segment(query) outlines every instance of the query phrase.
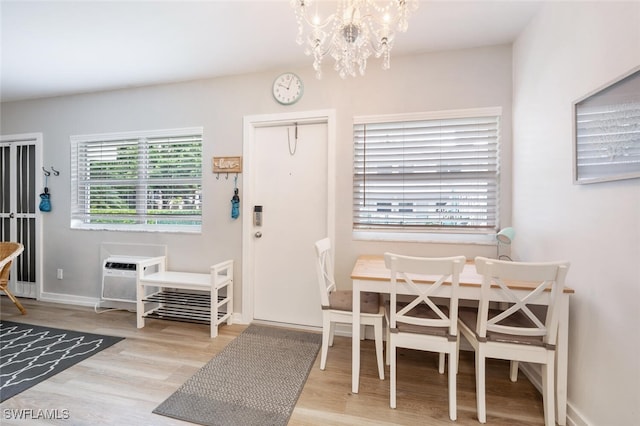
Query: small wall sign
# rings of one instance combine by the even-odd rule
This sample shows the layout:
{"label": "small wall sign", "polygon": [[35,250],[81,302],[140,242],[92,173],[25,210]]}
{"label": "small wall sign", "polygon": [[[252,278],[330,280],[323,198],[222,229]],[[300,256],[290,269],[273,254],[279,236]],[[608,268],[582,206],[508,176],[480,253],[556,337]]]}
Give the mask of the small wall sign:
{"label": "small wall sign", "polygon": [[235,156],[233,157],[213,157],[213,173],[242,173],[242,156]]}

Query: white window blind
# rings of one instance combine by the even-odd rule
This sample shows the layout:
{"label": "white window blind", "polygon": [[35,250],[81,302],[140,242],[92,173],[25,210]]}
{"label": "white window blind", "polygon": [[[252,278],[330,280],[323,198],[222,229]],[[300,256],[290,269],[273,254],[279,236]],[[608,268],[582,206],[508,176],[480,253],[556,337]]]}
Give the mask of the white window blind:
{"label": "white window blind", "polygon": [[449,114],[445,117],[381,122],[354,123],[354,154],[353,221],[355,230],[394,230],[490,233],[495,231],[498,221],[500,116],[495,114],[472,116]]}
{"label": "white window blind", "polygon": [[202,152],[202,128],[72,137],[72,189],[71,228],[175,231],[199,232],[201,228]]}

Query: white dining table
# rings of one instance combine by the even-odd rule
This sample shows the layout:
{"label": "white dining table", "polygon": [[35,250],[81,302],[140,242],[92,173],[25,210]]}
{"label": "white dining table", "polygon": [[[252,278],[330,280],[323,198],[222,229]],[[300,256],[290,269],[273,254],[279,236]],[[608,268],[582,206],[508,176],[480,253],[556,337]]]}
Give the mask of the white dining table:
{"label": "white dining table", "polygon": [[[352,393],[358,393],[359,389],[360,363],[360,293],[365,291],[386,294],[390,293],[390,270],[386,268],[383,255],[360,255],[356,261],[351,274],[353,285],[353,315],[352,338]],[[556,418],[559,425],[566,425],[567,393],[568,343],[569,297],[575,291],[566,286],[559,301],[559,324],[556,351]],[[479,300],[482,276],[477,273],[473,262],[467,262],[459,278],[459,298],[467,300]],[[510,289],[529,293],[535,285],[534,283],[521,282],[507,283]],[[411,277],[414,282],[428,284],[433,282],[433,277],[416,275]],[[490,292],[492,301],[505,302],[502,293],[496,290]],[[550,292],[546,291],[537,299],[535,303],[548,304]],[[398,288],[398,294],[411,294],[410,287],[400,284]]]}

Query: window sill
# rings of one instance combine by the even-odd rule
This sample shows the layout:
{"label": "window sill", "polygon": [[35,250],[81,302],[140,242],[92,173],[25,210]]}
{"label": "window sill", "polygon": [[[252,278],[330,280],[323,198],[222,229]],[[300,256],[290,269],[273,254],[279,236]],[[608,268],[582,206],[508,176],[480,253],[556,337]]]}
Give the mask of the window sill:
{"label": "window sill", "polygon": [[73,230],[106,231],[127,232],[136,232],[159,233],[191,234],[202,234],[201,227],[161,227],[139,226],[130,226],[132,225],[125,226],[103,225],[74,225],[72,224],[70,228]]}
{"label": "window sill", "polygon": [[477,234],[455,233],[431,233],[368,231],[359,230],[352,232],[353,239],[361,241],[377,241],[400,242],[442,243],[453,244],[471,244],[495,246],[497,244],[495,234]]}

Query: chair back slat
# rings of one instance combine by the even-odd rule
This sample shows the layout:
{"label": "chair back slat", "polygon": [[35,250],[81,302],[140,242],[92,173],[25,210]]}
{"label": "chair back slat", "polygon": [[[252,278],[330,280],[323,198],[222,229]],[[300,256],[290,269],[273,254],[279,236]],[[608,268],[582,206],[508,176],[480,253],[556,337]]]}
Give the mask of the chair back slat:
{"label": "chair back slat", "polygon": [[[445,328],[450,336],[457,336],[457,321],[459,276],[467,259],[463,256],[459,256],[443,258],[430,258],[407,256],[385,252],[385,265],[391,272],[390,309],[390,329],[396,329],[398,323],[422,326]],[[398,302],[398,295],[397,288],[400,284],[411,290],[413,298],[406,305]],[[448,310],[444,310],[434,301],[434,297],[441,297],[448,298]],[[434,318],[426,318],[419,315],[420,308],[426,306]],[[422,283],[416,284],[415,279],[419,277]],[[422,284],[426,280],[431,281],[431,284]]]}
{"label": "chair back slat", "polygon": [[[451,277],[451,274],[443,275],[431,285],[421,289],[416,285],[408,274],[403,271],[397,271],[397,276],[411,287],[417,296],[403,308],[399,309],[396,314],[396,319],[399,318],[401,322],[418,325],[441,327],[445,327],[449,325],[450,318],[433,301],[431,297],[440,287],[445,280]],[[413,317],[408,314],[412,309],[420,306],[421,304],[425,304],[437,315],[439,319],[430,319]]]}
{"label": "chair back slat", "polygon": [[[546,345],[556,345],[558,320],[558,296],[564,289],[565,279],[569,266],[569,262],[519,262],[505,261],[480,257],[476,257],[475,262],[477,271],[483,276],[481,295],[476,331],[481,338],[486,338],[488,332],[494,332],[518,336],[541,336]],[[501,295],[502,299],[508,302],[510,306],[494,317],[489,318],[490,287]],[[546,315],[544,319],[538,317],[529,306],[539,304],[539,300],[546,291],[550,292]],[[508,287],[509,282],[527,282],[531,288],[530,292],[522,292],[522,285],[517,293]]]}
{"label": "chair back slat", "polygon": [[316,268],[321,300],[321,305],[324,307],[330,307],[329,296],[336,288],[333,265],[331,255],[331,245],[329,237],[315,242],[316,255],[317,257]]}

